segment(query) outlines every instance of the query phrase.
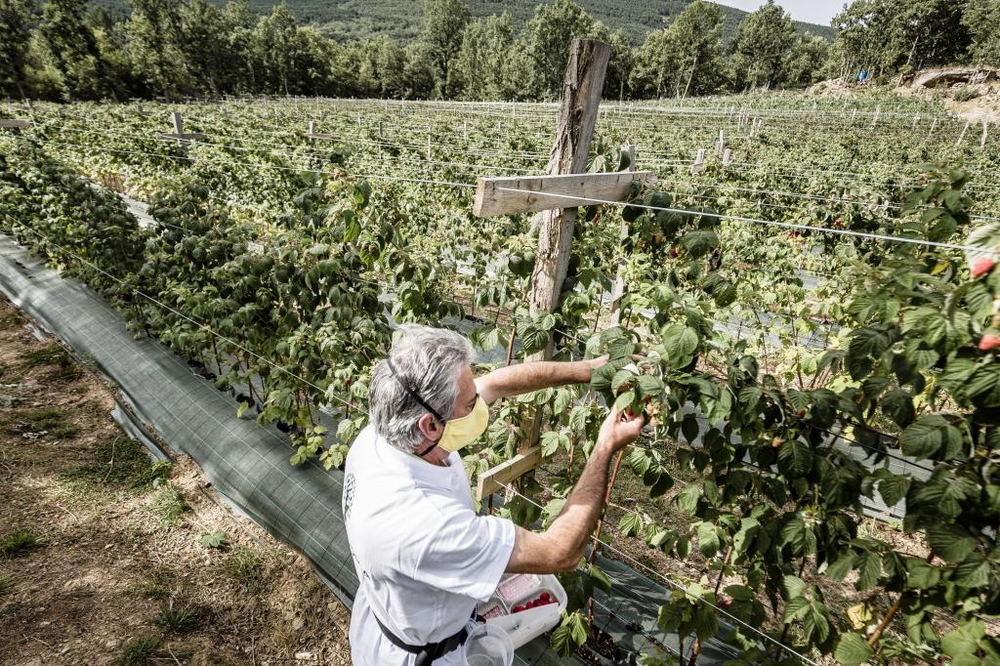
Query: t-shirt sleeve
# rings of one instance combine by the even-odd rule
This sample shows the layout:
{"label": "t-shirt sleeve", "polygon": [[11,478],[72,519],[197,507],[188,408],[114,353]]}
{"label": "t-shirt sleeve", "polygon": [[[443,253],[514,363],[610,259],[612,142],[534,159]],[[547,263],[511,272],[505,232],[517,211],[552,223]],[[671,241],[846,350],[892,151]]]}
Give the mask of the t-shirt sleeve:
{"label": "t-shirt sleeve", "polygon": [[428,540],[428,544],[418,562],[413,578],[434,587],[465,595],[481,601],[487,600],[496,588],[510,558],[514,545],[515,527],[511,521],[492,516],[479,516],[469,509],[444,522]]}

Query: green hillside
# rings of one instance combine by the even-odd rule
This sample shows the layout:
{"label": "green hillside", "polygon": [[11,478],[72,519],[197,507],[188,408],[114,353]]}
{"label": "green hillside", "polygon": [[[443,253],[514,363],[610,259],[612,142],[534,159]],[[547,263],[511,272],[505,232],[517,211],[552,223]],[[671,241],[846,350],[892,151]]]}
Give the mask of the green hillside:
{"label": "green hillside", "polygon": [[[422,2],[411,0],[287,0],[287,5],[300,22],[316,26],[329,36],[342,41],[369,38],[383,33],[405,42],[417,37],[422,27]],[[648,32],[665,26],[690,3],[686,0],[633,0],[627,3],[616,0],[576,0],[591,16],[613,29],[622,29],[635,45],[640,45]],[[509,11],[515,19],[515,26],[519,28],[532,17],[539,0],[469,0],[470,11],[475,18]],[[747,12],[721,5],[726,21],[724,33],[728,40]],[[797,29],[832,38],[833,32],[830,27],[796,22]],[[276,0],[249,0],[250,8],[260,13],[268,13]],[[128,11],[123,0],[93,0],[98,4],[118,12]],[[212,0],[218,4],[224,4],[224,0]]]}

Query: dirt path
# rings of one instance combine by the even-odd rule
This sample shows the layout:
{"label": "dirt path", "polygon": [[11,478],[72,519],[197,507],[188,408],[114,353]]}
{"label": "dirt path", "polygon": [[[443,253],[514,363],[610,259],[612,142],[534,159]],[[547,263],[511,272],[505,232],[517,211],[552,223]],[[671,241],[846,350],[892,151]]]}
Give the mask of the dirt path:
{"label": "dirt path", "polygon": [[37,666],[56,664],[173,664],[210,665],[349,664],[348,611],[318,579],[304,559],[232,511],[219,500],[191,460],[181,455],[172,464],[152,463],[140,445],[125,437],[109,415],[114,404],[105,385],[69,358],[53,339],[38,340],[18,310],[0,297],[0,665]]}

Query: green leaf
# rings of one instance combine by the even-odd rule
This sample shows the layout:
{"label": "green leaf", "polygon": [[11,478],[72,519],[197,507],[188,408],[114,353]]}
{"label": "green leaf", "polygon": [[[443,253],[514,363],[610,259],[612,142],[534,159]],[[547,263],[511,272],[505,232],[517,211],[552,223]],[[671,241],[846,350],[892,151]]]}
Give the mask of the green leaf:
{"label": "green leaf", "polygon": [[942,649],[952,660],[953,666],[967,666],[992,663],[979,657],[980,642],[985,636],[985,624],[979,620],[973,619],[961,625],[956,629],[944,635],[941,640]]}
{"label": "green leaf", "polygon": [[940,571],[935,567],[919,559],[911,558],[907,558],[907,574],[906,587],[913,589],[930,589],[937,585],[940,579]]}
{"label": "green leaf", "polygon": [[637,375],[633,371],[626,368],[622,368],[617,371],[611,381],[611,390],[615,393],[619,393],[623,386],[628,385],[634,385],[637,379]]}
{"label": "green leaf", "polygon": [[895,505],[905,498],[910,486],[910,479],[906,477],[893,474],[887,470],[880,469],[876,473],[876,478],[878,478],[878,491],[883,501],[887,506],[891,507]]}
{"label": "green leaf", "polygon": [[804,475],[811,469],[813,461],[813,456],[808,446],[797,439],[788,439],[781,443],[778,453],[779,467],[784,473],[794,476],[800,476]]}
{"label": "green leaf", "polygon": [[783,623],[788,624],[798,619],[802,619],[810,610],[810,604],[808,599],[804,595],[790,599],[785,607],[783,617]]}
{"label": "green leaf", "polygon": [[569,426],[572,431],[578,433],[583,433],[585,430],[587,417],[589,413],[589,409],[583,405],[575,405],[570,413],[569,420]]}
{"label": "green leaf", "polygon": [[874,552],[867,552],[860,556],[857,566],[859,577],[855,587],[860,591],[871,589],[875,587],[882,570],[882,565],[880,556]]}
{"label": "green leaf", "polygon": [[617,370],[613,365],[609,363],[593,371],[591,378],[591,386],[594,391],[601,392],[611,390],[611,384]]}
{"label": "green leaf", "polygon": [[945,388],[950,391],[955,391],[963,386],[975,371],[977,366],[972,359],[960,358],[952,358],[948,362],[944,369],[938,378],[939,383]]}
{"label": "green leaf", "polygon": [[898,425],[903,429],[912,422],[915,416],[915,411],[912,396],[906,391],[898,388],[887,392],[882,399],[882,410],[888,416]]}
{"label": "green leaf", "polygon": [[637,512],[631,512],[622,517],[619,524],[619,530],[624,537],[634,536],[640,534],[644,528],[644,520],[642,515]]}
{"label": "green leaf", "polygon": [[679,245],[685,249],[693,257],[697,259],[707,254],[720,245],[719,239],[717,235],[714,231],[706,230],[695,230],[687,233],[679,239]]}
{"label": "green leaf", "polygon": [[785,595],[785,598],[789,600],[801,597],[805,594],[806,584],[802,579],[797,576],[791,575],[785,575],[782,580],[782,584]]}
{"label": "green leaf", "polygon": [[696,514],[699,501],[701,497],[701,488],[699,484],[692,483],[684,487],[682,491],[677,494],[676,499],[678,506],[687,513],[692,516]]}
{"label": "green leaf", "polygon": [[602,570],[598,566],[591,564],[588,568],[588,573],[595,588],[602,590],[606,594],[611,594],[612,590],[612,584],[610,580]]}
{"label": "green leaf", "polygon": [[651,467],[653,462],[649,454],[644,450],[634,446],[630,451],[628,461],[629,466],[633,473],[640,477],[644,476]]}
{"label": "green leaf", "polygon": [[854,553],[848,552],[843,555],[839,558],[827,569],[826,574],[829,579],[838,582],[843,581],[847,575],[854,567],[857,557]]}
{"label": "green leaf", "polygon": [[835,650],[834,657],[838,662],[844,666],[859,666],[874,656],[874,650],[863,637],[856,633],[851,632],[842,634]]}
{"label": "green leaf", "polygon": [[903,453],[908,456],[925,459],[931,458],[941,449],[944,439],[944,434],[943,430],[948,424],[944,418],[935,414],[923,415],[903,431],[900,437],[900,442]]}
{"label": "green leaf", "polygon": [[561,441],[560,433],[556,431],[548,431],[541,434],[540,443],[543,457],[549,457],[553,455],[558,451]]}
{"label": "green leaf", "polygon": [[561,623],[553,632],[551,642],[553,650],[561,657],[568,658],[580,647],[586,642],[589,631],[589,625],[585,615],[577,611],[564,616]]}
{"label": "green leaf", "polygon": [[974,554],[965,561],[958,565],[955,569],[955,582],[959,585],[969,588],[984,587],[989,584],[991,569],[990,564],[981,555]]}
{"label": "green leaf", "polygon": [[706,522],[702,522],[698,524],[697,533],[699,549],[706,558],[714,557],[718,553],[720,546],[720,542],[718,532],[716,528],[712,523]]}
{"label": "green leaf", "polygon": [[959,526],[937,523],[926,527],[927,540],[933,551],[947,563],[958,563],[966,559],[975,549],[975,539]]}

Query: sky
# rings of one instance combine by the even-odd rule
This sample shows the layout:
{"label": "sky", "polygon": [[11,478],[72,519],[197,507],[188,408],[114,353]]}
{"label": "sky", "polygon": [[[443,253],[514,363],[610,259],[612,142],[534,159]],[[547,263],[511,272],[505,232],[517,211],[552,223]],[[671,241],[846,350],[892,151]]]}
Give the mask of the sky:
{"label": "sky", "polygon": [[[846,0],[776,0],[776,4],[780,5],[795,20],[824,25],[828,25],[833,16],[841,12]],[[736,8],[747,11],[754,11],[767,0],[718,0],[718,4]]]}

